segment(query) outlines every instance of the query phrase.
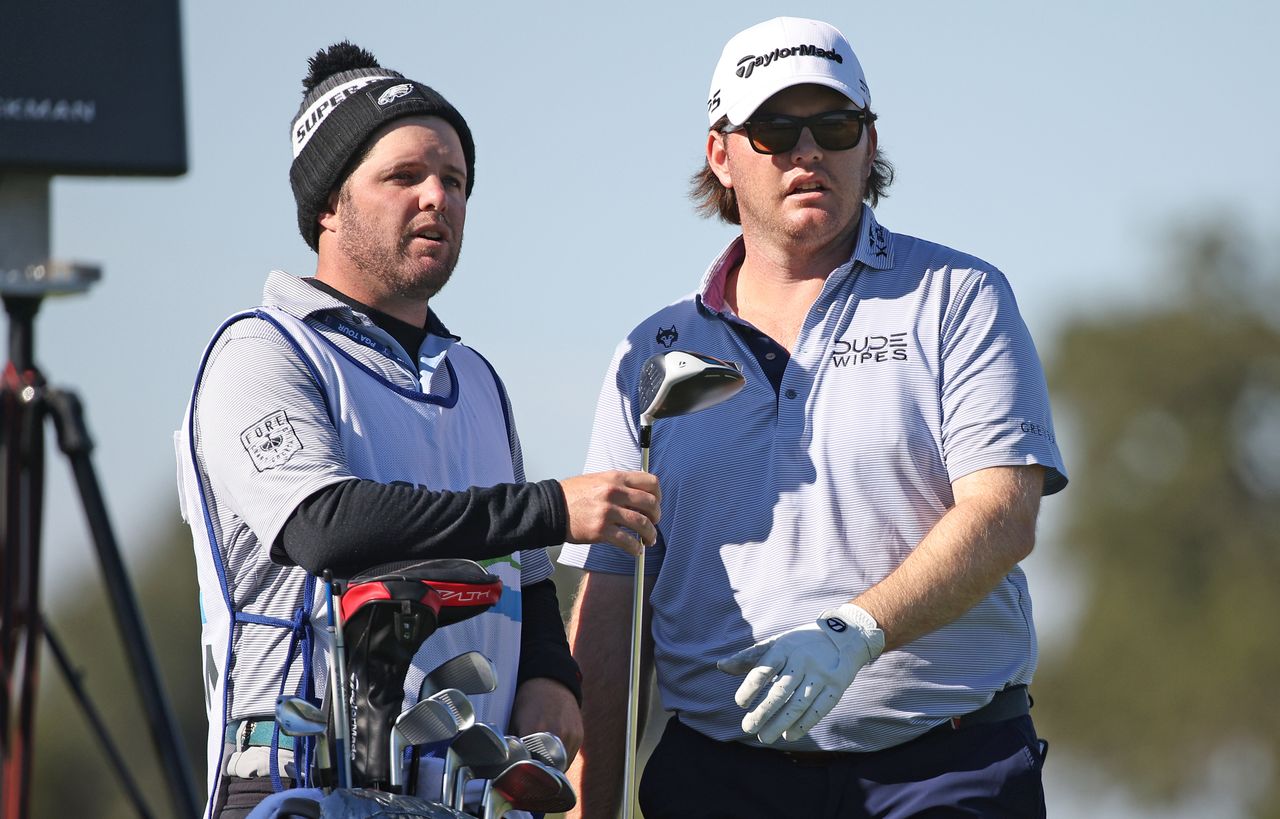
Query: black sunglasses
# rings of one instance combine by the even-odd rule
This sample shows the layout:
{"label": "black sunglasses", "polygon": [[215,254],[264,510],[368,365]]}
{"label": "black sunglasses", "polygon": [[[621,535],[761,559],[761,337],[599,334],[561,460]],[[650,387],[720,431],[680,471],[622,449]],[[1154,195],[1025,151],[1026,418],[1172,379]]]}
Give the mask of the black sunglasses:
{"label": "black sunglasses", "polygon": [[790,151],[798,143],[802,130],[808,127],[817,145],[826,150],[840,151],[852,149],[860,143],[864,130],[864,124],[876,121],[876,115],[866,110],[851,110],[843,109],[821,113],[807,117],[798,117],[780,114],[768,114],[750,119],[738,126],[728,125],[720,129],[721,133],[744,131],[753,149],[758,153],[774,155]]}

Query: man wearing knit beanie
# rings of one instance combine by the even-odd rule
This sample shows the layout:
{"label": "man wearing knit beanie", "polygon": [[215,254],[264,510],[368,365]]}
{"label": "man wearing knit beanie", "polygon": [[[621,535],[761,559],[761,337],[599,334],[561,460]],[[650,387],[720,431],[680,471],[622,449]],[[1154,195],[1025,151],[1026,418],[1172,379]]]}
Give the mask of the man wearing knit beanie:
{"label": "man wearing knit beanie", "polygon": [[[275,699],[282,693],[317,699],[329,660],[323,630],[326,607],[315,578],[327,569],[340,578],[395,561],[447,558],[475,559],[504,583],[501,601],[484,614],[441,629],[421,646],[405,681],[405,707],[415,703],[425,674],[459,653],[478,650],[497,665],[498,689],[472,698],[478,720],[515,735],[545,730],[561,736],[571,757],[581,741],[580,679],[566,642],[546,548],[564,542],[609,542],[633,554],[656,540],[658,482],[646,473],[621,470],[527,484],[506,389],[488,362],[449,331],[429,305],[457,265],[475,173],[475,145],[464,117],[435,89],[383,67],[367,51],[345,42],[316,53],[289,133],[294,151],[290,175],[301,236],[318,254],[314,278],[271,272],[259,307],[233,316],[216,332],[205,353],[177,443],[182,512],[192,528],[201,591],[203,659],[209,722],[209,817],[243,817],[270,792],[306,783],[309,767],[273,722]],[[439,765],[424,761],[416,776],[420,796],[440,795]]]}

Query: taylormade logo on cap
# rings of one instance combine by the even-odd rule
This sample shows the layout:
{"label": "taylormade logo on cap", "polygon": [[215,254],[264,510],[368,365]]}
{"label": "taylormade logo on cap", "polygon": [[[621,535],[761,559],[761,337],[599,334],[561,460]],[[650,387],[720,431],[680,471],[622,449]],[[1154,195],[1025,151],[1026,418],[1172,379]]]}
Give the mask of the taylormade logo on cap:
{"label": "taylormade logo on cap", "polygon": [[858,108],[868,108],[870,95],[860,64],[851,46],[840,31],[825,22],[803,18],[779,17],[753,26],[737,34],[725,45],[715,69],[707,99],[709,123],[713,128],[722,116],[734,125],[741,125],[771,96],[795,85],[812,84],[828,87],[844,95]]}
{"label": "taylormade logo on cap", "polygon": [[755,68],[769,65],[776,60],[792,56],[805,56],[818,57],[843,63],[843,59],[839,53],[833,50],[826,50],[816,45],[811,44],[775,49],[770,53],[763,56],[749,55],[740,59],[735,73],[738,77],[747,78],[751,76]]}

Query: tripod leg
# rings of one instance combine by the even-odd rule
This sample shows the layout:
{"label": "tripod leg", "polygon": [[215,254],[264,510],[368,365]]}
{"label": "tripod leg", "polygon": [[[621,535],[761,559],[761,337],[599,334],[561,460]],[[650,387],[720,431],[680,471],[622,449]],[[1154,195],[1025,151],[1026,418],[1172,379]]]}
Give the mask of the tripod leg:
{"label": "tripod leg", "polygon": [[[11,483],[8,473],[10,450],[8,425],[16,412],[15,397],[5,388],[0,394],[0,784],[3,784],[9,758],[11,695],[10,669],[12,665],[12,648],[16,632],[13,621],[17,589],[18,566],[15,547],[8,528],[9,514],[8,492]],[[0,801],[0,816],[5,815]],[[6,786],[4,792],[10,791]]]}
{"label": "tripod leg", "polygon": [[[8,782],[8,772],[12,754],[10,729],[12,684],[11,671],[13,664],[18,631],[14,622],[18,588],[19,564],[17,558],[17,546],[10,525],[10,492],[13,485],[12,457],[13,453],[11,427],[17,412],[16,395],[6,386],[0,392],[0,793],[12,795],[13,789]],[[10,813],[5,797],[0,797],[0,817],[8,817]]]}
{"label": "tripod leg", "polygon": [[73,668],[61,644],[45,622],[44,636],[74,698],[80,706],[94,733],[105,752],[128,797],[142,819],[151,819],[152,815],[143,799],[141,791],[125,765],[119,749],[112,740],[101,717],[81,682],[81,674]]}
{"label": "tripod leg", "polygon": [[[44,440],[37,376],[25,371],[21,376],[12,364],[5,369],[3,387],[3,421],[4,487],[0,506],[5,544],[6,591],[3,652],[5,677],[3,756],[3,800],[0,804],[0,815],[21,819],[29,815],[31,774],[33,765],[35,703],[39,681],[38,669],[42,624],[39,606],[39,544],[42,507]],[[9,724],[16,703],[16,725]]]}
{"label": "tripod leg", "polygon": [[93,445],[84,422],[82,403],[74,393],[50,388],[45,395],[49,411],[54,418],[60,450],[69,458],[79,493],[98,554],[115,616],[125,645],[130,666],[135,673],[151,733],[176,816],[185,817],[198,815],[196,790],[169,700],[165,694],[132,586],[125,571],[90,457]]}

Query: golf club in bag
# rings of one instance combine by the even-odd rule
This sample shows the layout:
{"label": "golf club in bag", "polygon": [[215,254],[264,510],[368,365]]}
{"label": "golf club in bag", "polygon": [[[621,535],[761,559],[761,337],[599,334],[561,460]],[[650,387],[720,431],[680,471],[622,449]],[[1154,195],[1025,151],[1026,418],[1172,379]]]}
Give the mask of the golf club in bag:
{"label": "golf club in bag", "polygon": [[[339,607],[344,628],[347,704],[350,721],[350,740],[353,787],[388,789],[391,777],[389,753],[391,733],[403,703],[405,678],[415,653],[437,629],[483,613],[500,599],[502,582],[471,560],[441,559],[383,565],[341,582],[342,592]],[[338,691],[337,704],[346,699]]]}
{"label": "golf club in bag", "polygon": [[[653,423],[658,419],[691,414],[723,402],[741,390],[746,381],[738,365],[709,356],[682,350],[672,350],[654,354],[643,363],[640,375],[636,407],[641,409],[639,435],[641,451],[641,470],[648,472]],[[641,632],[643,621],[644,553],[643,549],[635,560],[631,630],[631,647],[626,757],[624,775],[623,816],[628,819],[633,815],[636,783],[636,758],[638,739]]]}
{"label": "golf club in bag", "polygon": [[563,773],[542,763],[529,759],[523,759],[515,762],[487,783],[482,803],[481,819],[502,819],[510,810],[525,810],[538,813],[563,812],[575,807],[577,800],[571,785]]}

